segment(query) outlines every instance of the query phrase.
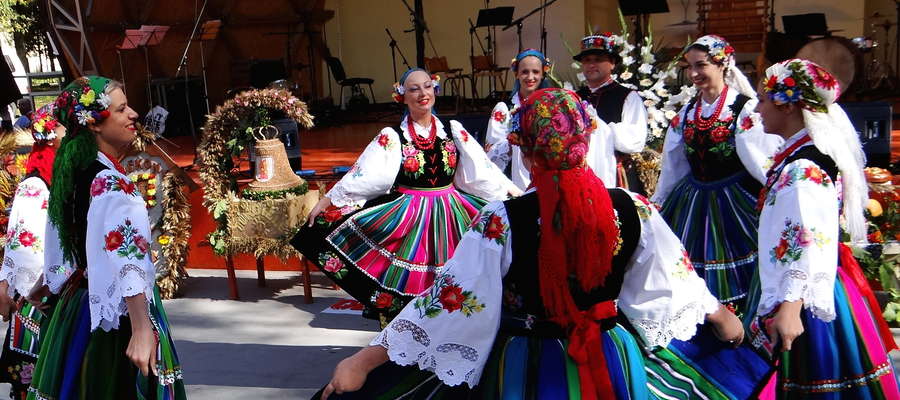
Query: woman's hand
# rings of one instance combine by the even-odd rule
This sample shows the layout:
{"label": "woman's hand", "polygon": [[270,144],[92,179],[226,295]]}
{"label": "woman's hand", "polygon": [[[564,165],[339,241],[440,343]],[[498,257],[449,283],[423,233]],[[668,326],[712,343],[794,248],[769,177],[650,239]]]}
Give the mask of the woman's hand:
{"label": "woman's hand", "polygon": [[383,363],[388,360],[386,349],[380,346],[370,346],[343,360],[336,367],[332,379],[325,388],[321,398],[325,400],[333,393],[342,394],[345,392],[351,392],[359,390],[364,384],[369,372]]}
{"label": "woman's hand", "polygon": [[724,305],[720,305],[719,309],[714,313],[707,316],[707,321],[713,324],[713,330],[717,338],[721,341],[730,343],[733,347],[737,348],[742,343],[744,336],[744,328],[739,318]]}
{"label": "woman's hand", "polygon": [[132,327],[132,335],[126,350],[126,355],[131,362],[139,369],[144,376],[150,376],[151,371],[154,375],[158,375],[156,364],[156,352],[158,343],[158,339],[149,319],[147,302],[144,294],[141,294],[126,298],[126,303]]}
{"label": "woman's hand", "polygon": [[508,195],[511,197],[518,197],[523,195],[523,193],[519,188],[515,187],[512,187],[508,189]]}
{"label": "woman's hand", "polygon": [[0,281],[0,315],[3,321],[9,321],[11,315],[16,309],[16,304],[14,300],[8,294],[8,282],[4,280],[5,281]]}
{"label": "woman's hand", "polygon": [[[28,302],[34,307],[41,311],[45,311],[49,308],[49,304],[44,303],[43,299],[50,296],[52,294],[48,285],[44,284],[43,274],[36,282],[34,286],[30,290],[28,295],[24,297],[24,301]],[[20,309],[23,304],[19,304]]]}
{"label": "woman's hand", "polygon": [[792,342],[804,332],[804,328],[800,316],[800,312],[802,309],[802,300],[790,302],[784,302],[780,305],[776,314],[771,323],[767,327],[768,333],[774,343],[781,342],[781,351],[791,351]]}
{"label": "woman's hand", "polygon": [[312,227],[315,222],[315,218],[321,213],[328,207],[331,206],[331,199],[326,196],[319,200],[310,212],[308,216],[308,226]]}

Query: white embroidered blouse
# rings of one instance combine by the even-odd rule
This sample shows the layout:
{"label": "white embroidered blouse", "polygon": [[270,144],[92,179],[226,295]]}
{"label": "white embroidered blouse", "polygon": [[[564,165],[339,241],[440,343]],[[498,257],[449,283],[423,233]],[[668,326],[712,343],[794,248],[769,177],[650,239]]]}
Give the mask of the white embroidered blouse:
{"label": "white embroidered blouse", "polygon": [[[101,171],[94,177],[90,189],[91,200],[87,215],[86,242],[86,271],[92,331],[99,327],[105,331],[119,328],[119,317],[127,314],[125,299],[143,293],[148,302],[152,302],[155,282],[155,270],[150,257],[150,243],[151,233],[146,205],[140,192],[128,176],[116,170],[115,164],[100,151],[97,160],[108,168]],[[46,254],[48,266],[65,266],[60,252]],[[49,274],[46,281],[52,287],[56,286],[53,274]]]}
{"label": "white embroidered blouse", "polygon": [[[401,312],[370,344],[385,347],[391,360],[400,365],[417,364],[419,368],[435,372],[439,379],[449,385],[467,384],[471,387],[478,383],[500,325],[503,278],[511,265],[513,237],[504,205],[499,201],[487,205],[476,219],[477,223],[463,237],[453,257],[448,261],[432,287],[409,303]],[[634,326],[647,346],[666,346],[674,338],[686,340],[693,336],[699,323],[703,323],[706,315],[717,310],[720,304],[708,291],[704,282],[694,271],[683,247],[656,210],[645,198],[631,194],[641,220],[641,237],[626,271],[616,306]]]}
{"label": "white embroidered blouse", "polygon": [[[626,98],[622,113],[622,123],[606,123],[599,118],[593,106],[588,106],[587,111],[590,117],[596,121],[597,130],[591,135],[586,162],[607,187],[616,187],[616,166],[615,151],[626,153],[635,153],[643,150],[646,139],[647,114],[639,95],[632,91]],[[511,180],[523,191],[531,184],[530,173],[524,166],[521,150],[518,146],[509,144],[507,137],[512,127],[512,112],[504,102],[498,102],[491,113],[487,129],[486,142],[492,146],[487,155],[502,171],[511,162]],[[520,99],[518,93],[512,98],[513,110],[520,106]]]}
{"label": "white embroidered blouse", "polygon": [[[766,164],[776,150],[784,141],[778,136],[766,134],[763,130],[758,114],[753,111],[759,101],[755,98],[750,98],[736,117],[735,146],[737,154],[746,170],[760,183],[765,183]],[[684,177],[692,172],[685,151],[685,145],[682,126],[688,111],[693,113],[694,107],[687,111],[688,105],[685,105],[671,122],[665,138],[663,151],[661,172],[655,192],[651,199],[658,204],[663,204],[667,196]],[[725,103],[720,115],[720,120],[732,115],[731,106],[738,98],[738,90],[727,90]],[[714,113],[716,100],[711,104],[704,101],[701,96],[703,118],[708,117]]]}
{"label": "white embroidered blouse", "polygon": [[[399,135],[403,135],[407,141],[412,140],[408,128],[407,120],[405,117],[400,125],[401,129],[399,133],[391,127],[386,127],[370,142],[351,169],[325,196],[331,199],[333,205],[338,207],[351,206],[362,207],[367,201],[390,192],[401,165],[402,156]],[[505,199],[508,191],[516,186],[492,163],[476,140],[464,128],[459,122],[452,119],[449,123],[452,137],[459,155],[459,159],[453,180],[455,188],[491,201]],[[443,140],[449,135],[440,119],[434,118],[437,129],[437,136]],[[413,122],[415,134],[426,138],[429,130]]]}
{"label": "white embroidered blouse", "polygon": [[[830,323],[835,317],[834,288],[838,259],[840,201],[841,196],[840,181],[835,182],[817,165],[808,159],[799,159],[784,165],[777,177],[772,177],[772,187],[768,190],[763,209],[760,215],[759,238],[759,264],[762,293],[757,312],[764,316],[781,303],[787,301],[803,300],[803,306],[811,311],[819,319]],[[783,146],[788,147],[806,134],[804,129],[787,140]],[[808,143],[798,148],[795,152],[814,144]]]}
{"label": "white embroidered blouse", "polygon": [[3,265],[0,269],[0,280],[5,280],[9,284],[8,295],[12,297],[17,293],[25,297],[41,275],[44,264],[44,250],[48,245],[45,231],[47,219],[47,203],[49,196],[49,189],[41,178],[33,176],[22,181],[17,187],[12,204],[6,236]]}

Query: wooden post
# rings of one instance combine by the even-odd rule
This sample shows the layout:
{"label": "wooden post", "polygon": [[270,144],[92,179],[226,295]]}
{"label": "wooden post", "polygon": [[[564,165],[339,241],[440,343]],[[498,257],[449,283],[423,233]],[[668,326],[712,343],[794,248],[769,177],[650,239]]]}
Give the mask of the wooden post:
{"label": "wooden post", "polygon": [[227,271],[230,294],[229,298],[232,300],[240,300],[239,296],[236,278],[234,263],[232,255],[228,254],[226,257],[226,267]]}
{"label": "wooden post", "polygon": [[258,281],[257,283],[259,287],[266,287],[266,281],[264,269],[264,261],[263,257],[256,257],[257,277]]}

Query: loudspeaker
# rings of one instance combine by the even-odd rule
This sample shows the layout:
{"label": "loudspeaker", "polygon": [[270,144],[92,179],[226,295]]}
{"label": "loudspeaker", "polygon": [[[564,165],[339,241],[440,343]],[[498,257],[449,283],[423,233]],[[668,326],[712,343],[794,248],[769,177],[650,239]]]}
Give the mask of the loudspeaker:
{"label": "loudspeaker", "polygon": [[867,158],[867,166],[872,166],[888,168],[891,154],[891,134],[892,108],[889,102],[855,102],[853,103],[841,103],[840,105],[847,114],[858,134]]}
{"label": "loudspeaker", "polygon": [[192,119],[194,128],[198,133],[205,122],[205,116],[208,112],[204,96],[202,79],[198,77],[190,77],[186,80],[182,78],[164,78],[151,81],[151,106],[158,105],[169,111],[165,131],[160,134],[167,136],[184,136],[193,134],[190,130],[191,124],[188,118]]}
{"label": "loudspeaker", "polygon": [[270,59],[265,60],[255,60],[250,63],[250,85],[258,89],[262,89],[267,87],[270,83],[278,80],[287,78],[283,61],[280,59]]}
{"label": "loudspeaker", "polygon": [[660,13],[668,13],[669,11],[668,5],[666,0],[642,0],[638,1],[630,0],[619,0],[619,4],[621,12],[625,16]]}

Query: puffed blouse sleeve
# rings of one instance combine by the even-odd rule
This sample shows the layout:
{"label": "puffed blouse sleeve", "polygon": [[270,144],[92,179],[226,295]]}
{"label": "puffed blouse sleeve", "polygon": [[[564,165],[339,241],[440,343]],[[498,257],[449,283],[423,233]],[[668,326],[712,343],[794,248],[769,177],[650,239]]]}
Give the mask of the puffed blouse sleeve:
{"label": "puffed blouse sleeve", "polygon": [[511,260],[511,234],[505,208],[501,202],[493,202],[484,207],[477,217],[473,226],[462,238],[452,258],[447,262],[431,288],[414,299],[376,336],[370,345],[386,347],[390,360],[400,365],[417,365],[420,369],[434,372],[443,383],[452,386],[466,383],[472,388],[478,383],[499,328],[502,296],[502,279],[508,271]]}
{"label": "puffed blouse sleeve", "polygon": [[506,199],[509,191],[517,188],[491,160],[487,156],[480,145],[464,128],[458,121],[450,120],[450,131],[457,149],[460,153],[458,166],[454,176],[454,184],[458,189],[489,201],[502,200]]}
{"label": "puffed blouse sleeve", "polygon": [[640,152],[644,149],[646,141],[648,125],[647,120],[647,111],[639,94],[632,90],[626,97],[623,107],[621,122],[608,124],[612,132],[615,148],[615,150],[628,154]]}
{"label": "puffed blouse sleeve", "polygon": [[490,160],[502,170],[506,168],[510,161],[510,145],[507,138],[509,132],[511,116],[507,105],[503,102],[499,102],[494,108],[489,116],[485,142],[492,147],[487,151],[487,155]]}
{"label": "puffed blouse sleeve", "polygon": [[63,286],[74,271],[74,267],[69,261],[65,260],[64,256],[62,252],[57,229],[49,219],[46,223],[46,235],[47,239],[44,254],[44,267],[43,271],[44,275],[44,282],[53,294],[59,294]]}
{"label": "puffed blouse sleeve", "polygon": [[777,135],[764,133],[758,112],[754,112],[758,99],[750,99],[746,103],[740,113],[737,122],[735,141],[737,153],[742,163],[749,173],[758,181],[764,184],[766,180],[765,176],[769,160],[783,143],[783,139]]}
{"label": "puffed blouse sleeve", "polygon": [[639,242],[626,270],[623,284],[617,302],[619,309],[628,319],[648,347],[667,346],[672,339],[687,340],[695,335],[697,325],[703,323],[707,314],[715,312],[719,307],[719,302],[709,291],[704,280],[694,271],[689,258],[681,243],[652,204],[642,196],[631,193],[641,224],[641,233]]}
{"label": "puffed blouse sleeve", "polygon": [[0,280],[5,280],[9,286],[8,294],[12,296],[17,292],[21,295],[27,295],[42,272],[46,242],[47,201],[50,194],[46,185],[39,177],[31,177],[22,181],[17,187],[12,204],[10,214],[2,267],[0,267]]}
{"label": "puffed blouse sleeve", "polygon": [[390,192],[401,164],[401,153],[399,135],[394,129],[387,127],[382,130],[367,146],[350,170],[325,196],[331,199],[332,204],[338,207],[355,206],[361,207],[367,201]]}
{"label": "puffed blouse sleeve", "polygon": [[98,327],[106,331],[119,328],[119,317],[127,314],[125,299],[143,293],[148,302],[153,301],[153,288],[155,284],[155,270],[149,254],[151,234],[146,206],[140,192],[127,176],[111,169],[99,171],[93,180],[90,189],[91,200],[87,215],[86,252],[88,288],[92,331]]}
{"label": "puffed blouse sleeve", "polygon": [[803,305],[822,321],[829,322],[835,319],[834,288],[838,258],[837,246],[839,242],[839,191],[827,174],[814,163],[804,158],[790,163],[784,168],[767,195],[760,218],[759,233],[759,264],[762,293],[758,309],[760,316],[770,312],[779,304],[786,301],[803,300]]}
{"label": "puffed blouse sleeve", "polygon": [[684,120],[688,105],[685,105],[671,121],[665,137],[662,155],[662,163],[661,170],[656,189],[650,200],[658,204],[663,204],[674,187],[682,178],[690,173],[690,167],[685,152],[685,144],[683,139],[682,122]]}

